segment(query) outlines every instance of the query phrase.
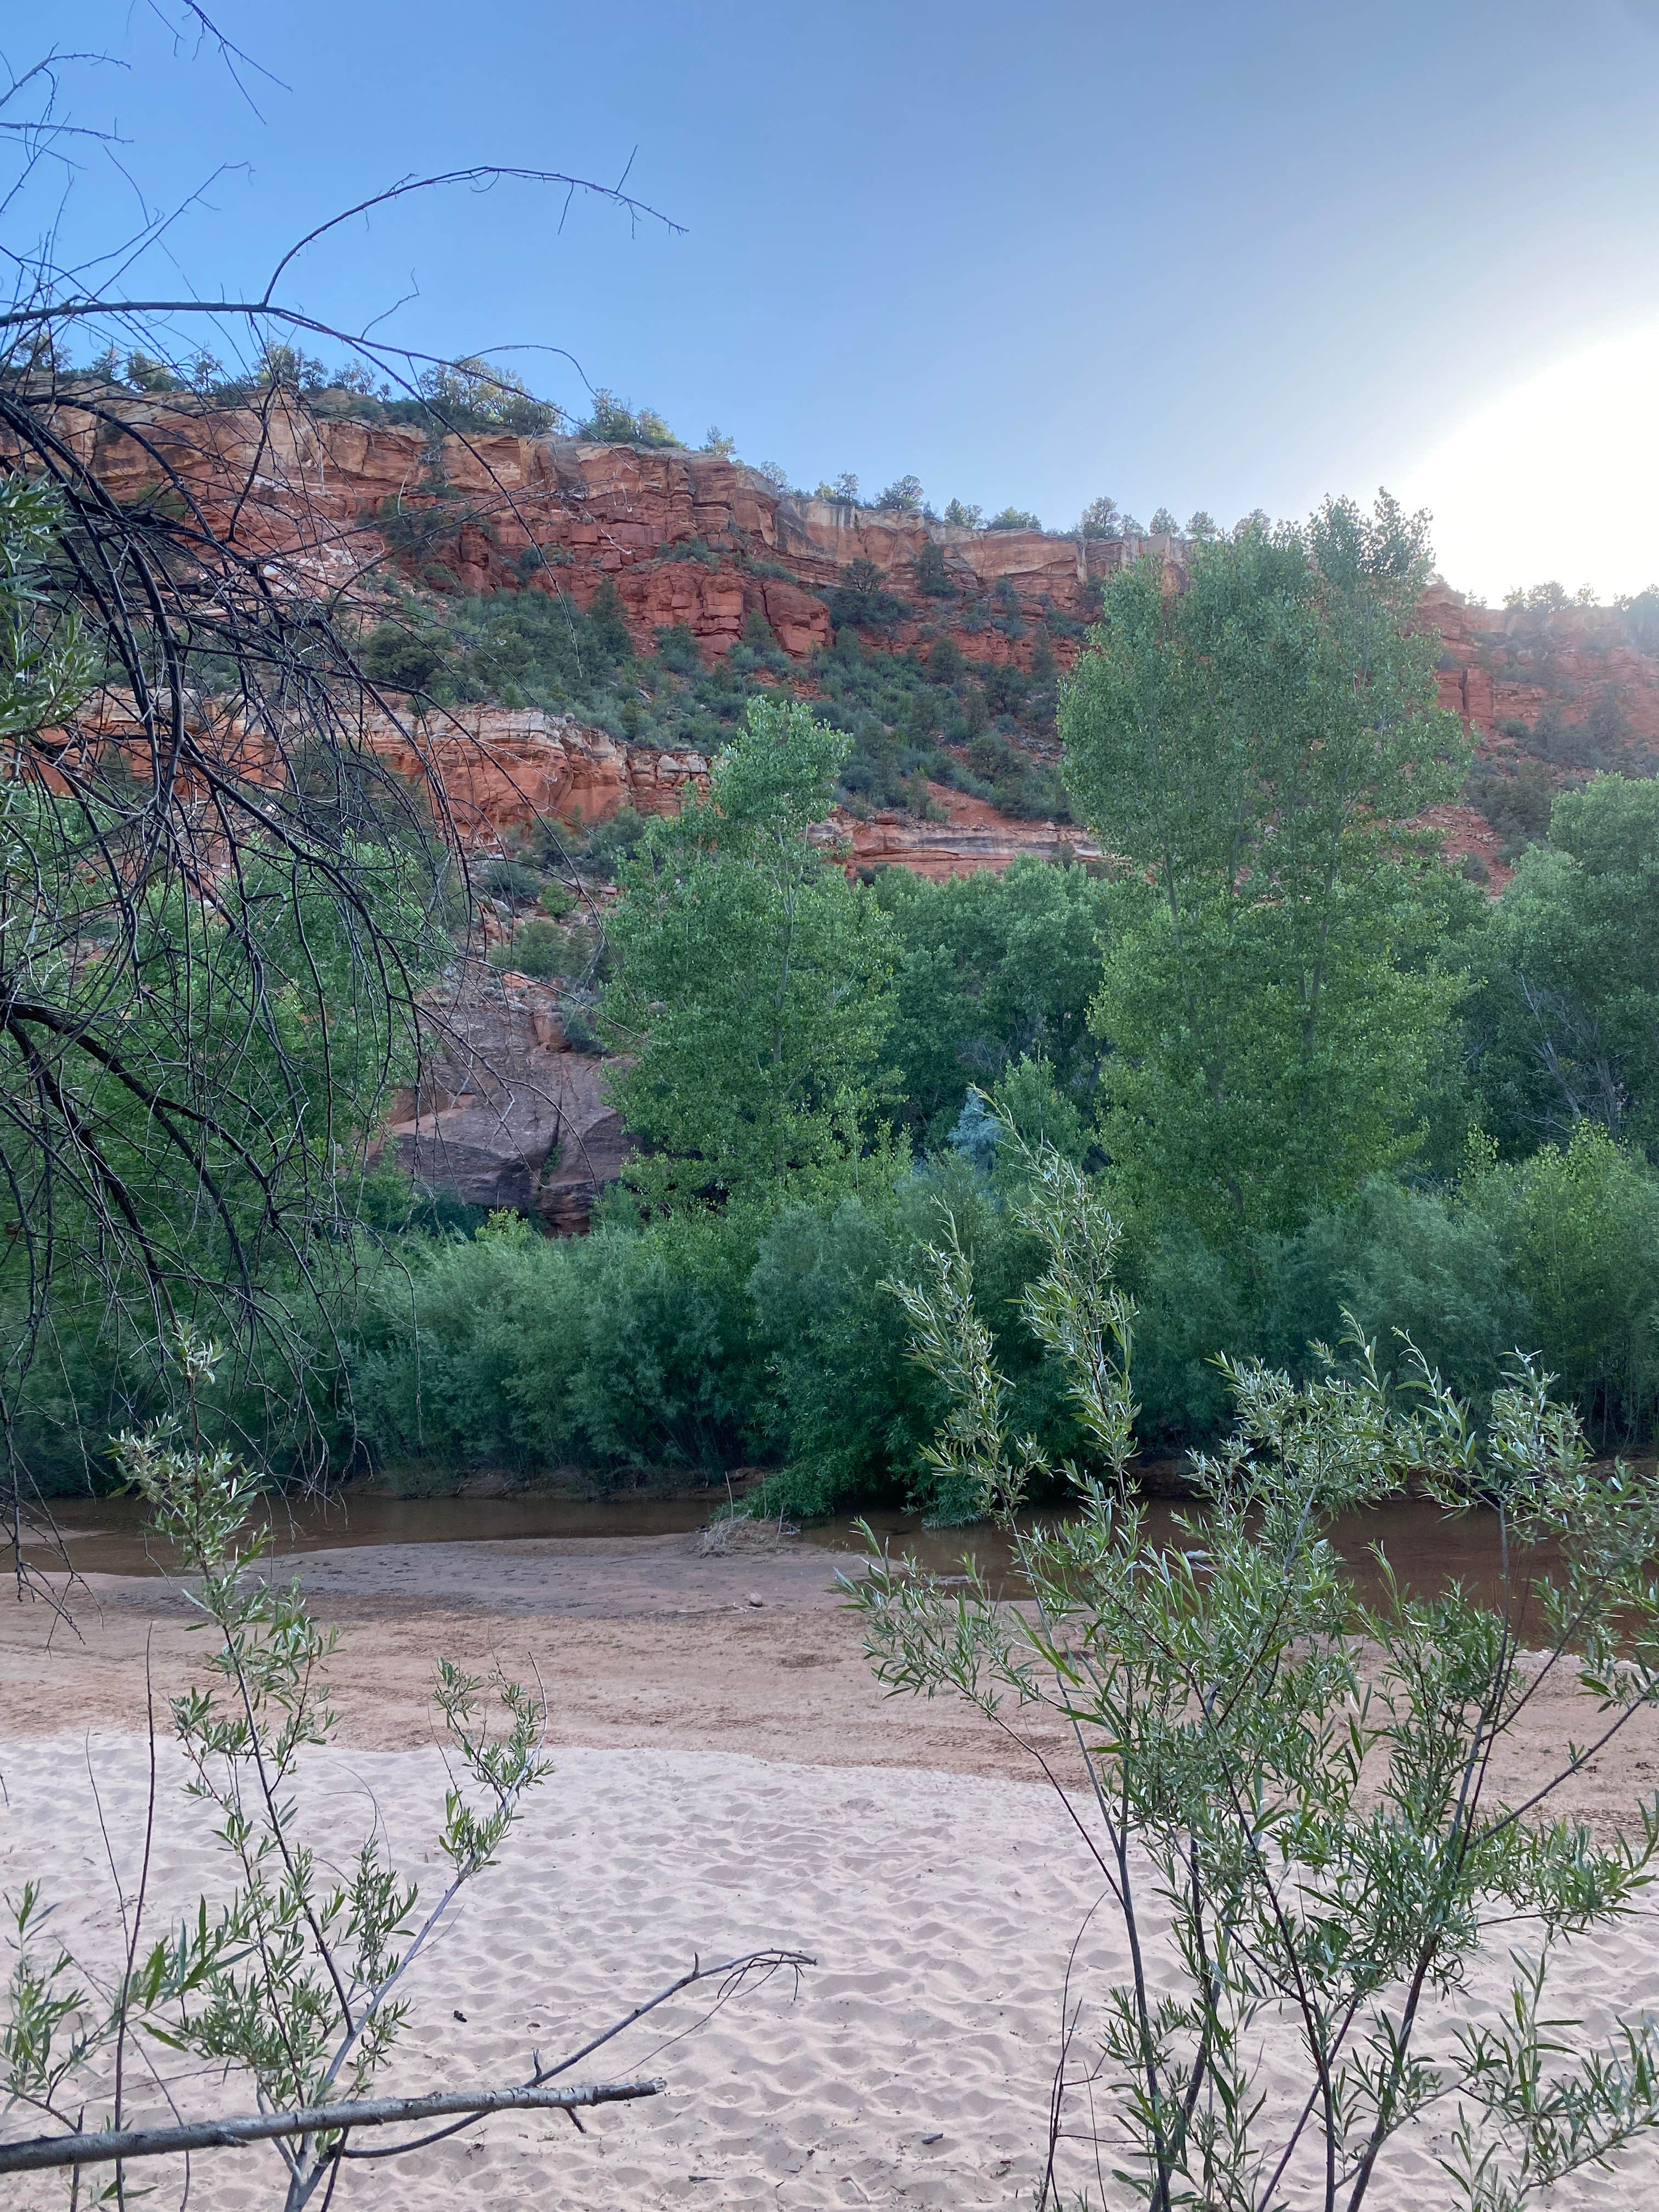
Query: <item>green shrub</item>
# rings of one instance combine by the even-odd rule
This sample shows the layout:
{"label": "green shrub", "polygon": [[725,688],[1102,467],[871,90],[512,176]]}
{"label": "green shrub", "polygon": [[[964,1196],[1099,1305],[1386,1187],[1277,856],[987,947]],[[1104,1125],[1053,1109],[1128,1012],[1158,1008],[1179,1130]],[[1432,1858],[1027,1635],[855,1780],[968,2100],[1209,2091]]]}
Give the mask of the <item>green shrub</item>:
{"label": "green shrub", "polygon": [[739,1459],[751,1444],[749,1410],[761,1402],[761,1378],[750,1370],[742,1260],[726,1268],[672,1237],[602,1226],[584,1240],[548,1240],[526,1222],[496,1214],[472,1242],[416,1240],[407,1249],[407,1270],[379,1269],[369,1288],[349,1356],[360,1432],[378,1459],[526,1468],[562,1464],[714,1467]]}
{"label": "green shrub", "polygon": [[593,826],[580,851],[581,864],[592,872],[606,877],[613,875],[618,866],[633,857],[648,825],[647,819],[630,807],[624,807],[605,822]]}
{"label": "green shrub", "polygon": [[512,859],[501,858],[488,861],[481,874],[479,885],[489,896],[508,900],[521,900],[538,896],[543,878],[536,870]]}
{"label": "green shrub", "polygon": [[890,629],[907,612],[905,603],[886,587],[882,570],[863,556],[843,566],[838,583],[830,599],[830,619],[836,629],[850,628],[878,632]]}
{"label": "green shrub", "polygon": [[449,642],[443,632],[385,622],[370,632],[359,647],[358,661],[367,678],[379,685],[400,691],[416,692],[424,691],[449,657]]}
{"label": "green shrub", "polygon": [[746,1457],[763,1401],[763,1378],[754,1370],[749,1349],[749,1312],[742,1265],[727,1267],[718,1231],[702,1250],[683,1232],[669,1230],[634,1237],[611,1235],[586,1240],[594,1253],[585,1271],[590,1302],[583,1334],[583,1356],[570,1388],[570,1403],[588,1449],[601,1461],[633,1464],[666,1464],[712,1471]]}
{"label": "green shrub", "polygon": [[1017,1324],[1013,1304],[1039,1262],[1036,1243],[1018,1227],[994,1183],[965,1159],[947,1152],[902,1178],[892,1191],[847,1198],[828,1212],[801,1204],[782,1211],[763,1236],[750,1285],[758,1346],[773,1381],[772,1441],[785,1455],[786,1467],[766,1485],[762,1510],[819,1515],[854,1503],[893,1503],[927,1497],[928,1486],[921,1449],[939,1411],[938,1395],[908,1358],[897,1304],[888,1281],[914,1278],[926,1245],[937,1240],[948,1214],[975,1268],[988,1312],[998,1316],[998,1351],[1009,1374],[1018,1421],[1064,1454],[1077,1440],[1054,1367]]}
{"label": "green shrub", "polygon": [[538,915],[520,924],[511,939],[489,947],[489,963],[496,969],[518,971],[536,980],[546,981],[566,972],[571,950],[566,932],[545,918]]}
{"label": "green shrub", "polygon": [[1659,1177],[1639,1155],[1618,1146],[1595,1122],[1583,1121],[1565,1147],[1547,1146],[1528,1159],[1493,1168],[1469,1185],[1468,1202],[1505,1253],[1528,1310],[1532,1345],[1598,1439],[1624,1445],[1652,1434],[1659,1411]]}
{"label": "green shrub", "polygon": [[930,538],[921,549],[915,566],[916,586],[924,595],[940,599],[948,599],[956,597],[957,588],[939,545]]}

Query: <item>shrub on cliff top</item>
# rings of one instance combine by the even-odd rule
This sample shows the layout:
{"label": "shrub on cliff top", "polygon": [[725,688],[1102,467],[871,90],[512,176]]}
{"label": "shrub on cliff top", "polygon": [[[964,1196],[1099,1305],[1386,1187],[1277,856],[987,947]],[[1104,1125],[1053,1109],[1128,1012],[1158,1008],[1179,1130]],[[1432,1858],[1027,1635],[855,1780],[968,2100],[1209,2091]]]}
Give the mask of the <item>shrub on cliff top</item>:
{"label": "shrub on cliff top", "polygon": [[908,473],[900,477],[880,492],[872,504],[878,510],[910,514],[921,514],[924,505],[923,488],[919,477]]}
{"label": "shrub on cliff top", "polygon": [[595,390],[591,413],[575,426],[575,436],[597,442],[639,444],[654,447],[672,447],[680,443],[656,410],[646,407],[634,410],[605,386]]}
{"label": "shrub on cliff top", "polygon": [[564,426],[564,413],[556,404],[537,399],[529,392],[521,377],[511,370],[474,356],[452,364],[436,364],[420,375],[417,387],[423,400],[443,426],[463,431],[509,430],[532,436],[556,435]]}

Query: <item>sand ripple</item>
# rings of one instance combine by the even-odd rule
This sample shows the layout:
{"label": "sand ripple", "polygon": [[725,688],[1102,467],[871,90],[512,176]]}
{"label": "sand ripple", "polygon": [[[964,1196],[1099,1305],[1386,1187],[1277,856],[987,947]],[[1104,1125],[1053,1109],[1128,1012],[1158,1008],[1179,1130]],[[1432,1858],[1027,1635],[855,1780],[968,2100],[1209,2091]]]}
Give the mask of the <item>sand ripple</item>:
{"label": "sand ripple", "polygon": [[[727,1753],[567,1748],[505,1853],[421,1972],[419,2021],[387,2086],[412,2089],[521,2077],[531,2048],[558,2049],[702,1955],[781,1944],[812,1951],[821,1962],[794,1992],[785,1980],[737,2001],[693,2036],[690,2002],[628,2036],[606,2071],[662,2070],[672,2086],[664,2100],[593,2115],[586,2137],[553,2117],[507,2115],[416,2159],[353,2169],[334,2201],[338,2208],[575,2208],[898,2206],[961,2208],[1031,2203],[1038,2176],[1067,1953],[1102,1885],[1060,1809],[1042,1788],[924,1771],[793,1765]],[[114,1934],[113,1895],[79,1739],[23,1741],[4,1752],[0,1872],[6,1890],[38,1869],[64,1905],[64,1934],[77,1942]],[[344,1852],[377,1816],[403,1863],[436,1879],[428,1814],[442,1794],[436,1753],[334,1750],[316,1758],[305,1788],[308,1808]],[[1586,1948],[1584,1969],[1629,2009],[1659,2007],[1659,1952],[1646,1919]],[[145,1749],[131,1736],[95,1741],[106,1822],[129,1877],[142,1819]],[[280,2202],[275,2154],[266,2149],[198,2160],[191,2203],[209,2212]],[[156,1865],[155,1909],[202,1887],[214,1861],[193,1808]],[[1654,2154],[1638,2152],[1619,2173],[1559,2194],[1561,2207],[1645,2205],[1659,2197]],[[1422,2208],[1443,2200],[1427,2140],[1406,2150],[1377,2205]],[[1079,1954],[1091,1972],[1113,1970],[1115,1930],[1103,1912]],[[45,2185],[7,2199],[21,2207],[64,2201]],[[1604,2032],[1614,2015],[1605,2005],[1588,2022]]]}

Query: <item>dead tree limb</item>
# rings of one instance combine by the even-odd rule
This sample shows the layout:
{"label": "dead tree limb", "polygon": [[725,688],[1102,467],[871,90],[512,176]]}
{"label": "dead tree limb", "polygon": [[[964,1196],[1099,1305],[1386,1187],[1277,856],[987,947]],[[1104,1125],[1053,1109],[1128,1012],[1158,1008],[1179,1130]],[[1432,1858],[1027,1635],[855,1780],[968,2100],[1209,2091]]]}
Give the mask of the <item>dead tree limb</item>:
{"label": "dead tree limb", "polygon": [[418,2097],[345,2101],[283,2113],[258,2113],[166,2127],[91,2131],[0,2145],[0,2172],[48,2170],[210,2149],[243,2147],[264,2141],[304,2135],[318,2135],[458,2115],[478,2118],[507,2109],[570,2110],[655,2096],[667,2087],[663,2077],[640,2080],[564,2087],[526,2086],[492,2090],[445,2092]]}

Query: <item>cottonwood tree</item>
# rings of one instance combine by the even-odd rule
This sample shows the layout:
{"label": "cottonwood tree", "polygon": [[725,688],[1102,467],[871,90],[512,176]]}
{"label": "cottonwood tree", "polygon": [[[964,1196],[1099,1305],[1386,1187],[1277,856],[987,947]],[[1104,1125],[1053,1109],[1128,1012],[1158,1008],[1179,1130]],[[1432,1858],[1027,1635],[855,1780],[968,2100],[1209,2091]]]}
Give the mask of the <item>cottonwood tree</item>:
{"label": "cottonwood tree", "polygon": [[[941,1487],[973,1499],[1006,1530],[1036,1604],[1000,1604],[975,1575],[965,1591],[880,1553],[849,1590],[878,1680],[891,1690],[957,1694],[1026,1747],[1034,1717],[1060,1723],[1076,1761],[1042,1755],[1079,1835],[1098,1872],[1120,1957],[1103,1988],[1073,1959],[1041,2203],[1200,2204],[1235,2212],[1361,2212],[1402,2157],[1438,2166],[1431,2201],[1514,2212],[1568,2175],[1599,2169],[1659,2128],[1659,2027],[1607,1981],[1607,1950],[1579,1940],[1613,1929],[1642,1897],[1659,1852],[1659,1807],[1632,1804],[1616,1838],[1598,1841],[1566,1808],[1570,1787],[1659,1696],[1659,1486],[1651,1474],[1590,1462],[1576,1416],[1552,1401],[1535,1362],[1517,1358],[1482,1428],[1424,1364],[1391,1391],[1366,1347],[1307,1384],[1255,1362],[1227,1362],[1237,1422],[1218,1451],[1193,1462],[1199,1502],[1160,1531],[1131,1488],[1133,1309],[1113,1280],[1118,1226],[1080,1172],[1046,1149],[1030,1154],[1020,1219],[1045,1242],[1049,1265],[1023,1299],[1025,1325],[1065,1371],[1088,1449],[1067,1468],[1068,1517],[1035,1529],[1018,1516],[1034,1478],[1052,1475],[1034,1443],[1009,1434],[1007,1388],[965,1256],[948,1224],[919,1280],[898,1285],[917,1359],[950,1398],[929,1457]],[[1402,1496],[1409,1484],[1447,1512],[1490,1516],[1498,1588],[1410,1590],[1381,1558],[1362,1582],[1333,1541],[1336,1516]],[[1519,1746],[1550,1686],[1570,1680],[1581,1692],[1576,1742]],[[1626,2023],[1599,2040],[1564,2012],[1556,1976],[1571,1960],[1595,2004]]]}
{"label": "cottonwood tree", "polygon": [[620,875],[624,895],[609,925],[617,969],[604,1008],[613,1035],[632,1056],[612,1080],[612,1096],[646,1153],[629,1166],[628,1181],[647,1205],[672,1209],[763,1204],[856,1188],[871,1147],[885,1157],[877,1061],[892,1017],[893,936],[886,918],[807,834],[831,811],[835,775],[851,743],[798,702],[757,699],[712,774],[707,799],[651,825],[636,857]]}
{"label": "cottonwood tree", "polygon": [[1185,590],[1170,592],[1156,561],[1115,574],[1060,706],[1066,785],[1104,846],[1132,864],[1118,886],[1095,1022],[1109,1047],[1103,1134],[1124,1203],[1158,1218],[1184,1214],[1212,1240],[1233,1243],[1250,1231],[1289,1229],[1412,1151],[1421,1079],[1458,988],[1430,958],[1439,913],[1417,890],[1435,863],[1406,825],[1460,789],[1469,750],[1455,719],[1434,705],[1436,638],[1413,627],[1431,568],[1425,526],[1384,495],[1369,517],[1348,501],[1329,501],[1306,526],[1256,529],[1196,552]]}

